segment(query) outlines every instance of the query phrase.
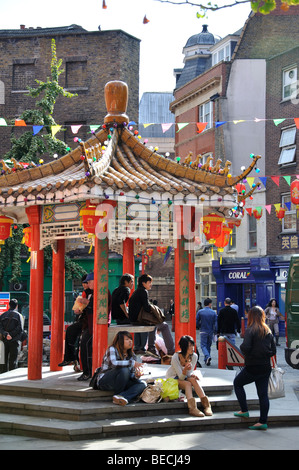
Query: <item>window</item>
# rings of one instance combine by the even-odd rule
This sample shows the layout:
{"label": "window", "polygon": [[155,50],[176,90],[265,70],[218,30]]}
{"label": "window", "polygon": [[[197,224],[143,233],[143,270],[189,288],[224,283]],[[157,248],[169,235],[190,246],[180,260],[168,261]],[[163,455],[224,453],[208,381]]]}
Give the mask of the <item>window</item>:
{"label": "window", "polygon": [[214,65],[224,60],[228,62],[231,58],[230,53],[230,43],[228,44],[219,50],[213,53],[212,56],[212,65]]}
{"label": "window", "polygon": [[297,92],[297,68],[295,67],[290,69],[283,71],[283,89],[282,96],[283,100],[289,100],[293,98],[296,98]]}
{"label": "window", "polygon": [[251,250],[255,250],[257,247],[257,222],[254,216],[253,215],[251,216],[248,215],[248,249]]}
{"label": "window", "polygon": [[66,63],[66,88],[69,89],[83,88],[87,88],[87,60],[68,60]]}
{"label": "window", "polygon": [[13,91],[28,91],[27,86],[33,87],[36,85],[35,78],[36,69],[35,68],[35,60],[30,61],[26,62],[26,60],[23,61],[19,60],[13,64],[13,85],[12,87]]}
{"label": "window", "polygon": [[297,225],[296,218],[296,205],[295,205],[291,202],[291,198],[290,194],[285,194],[287,195],[282,195],[282,205],[286,210],[284,218],[282,220],[282,232],[296,232]]}
{"label": "window", "polygon": [[200,105],[199,110],[199,122],[207,122],[207,126],[206,126],[205,130],[212,128],[213,124],[213,103],[210,101],[202,105]]}
{"label": "window", "polygon": [[296,127],[286,129],[282,130],[280,141],[279,145],[281,149],[280,157],[278,163],[280,165],[288,164],[294,162],[295,158],[296,148],[295,142],[296,136]]}
{"label": "window", "polygon": [[201,266],[203,267],[196,267],[195,274],[196,272],[196,282],[199,286],[199,300],[203,302],[204,299],[208,297],[212,299],[214,307],[215,308],[217,303],[216,298],[216,281],[212,273],[212,267],[207,267]]}

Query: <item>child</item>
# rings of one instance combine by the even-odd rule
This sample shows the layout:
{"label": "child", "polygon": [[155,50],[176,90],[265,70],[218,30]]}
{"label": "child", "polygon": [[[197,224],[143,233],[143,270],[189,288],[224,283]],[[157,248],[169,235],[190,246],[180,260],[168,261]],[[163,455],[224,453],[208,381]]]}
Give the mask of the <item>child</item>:
{"label": "child", "polygon": [[[186,396],[190,415],[199,417],[212,416],[212,410],[208,399],[198,382],[199,378],[193,373],[197,362],[198,357],[194,350],[194,341],[191,336],[185,335],[180,338],[179,343],[181,350],[173,355],[171,362],[171,366],[166,373],[166,378],[173,378],[178,379],[178,387],[183,390]],[[204,409],[204,413],[203,413],[197,409],[195,398],[193,398],[193,388],[200,399]]]}

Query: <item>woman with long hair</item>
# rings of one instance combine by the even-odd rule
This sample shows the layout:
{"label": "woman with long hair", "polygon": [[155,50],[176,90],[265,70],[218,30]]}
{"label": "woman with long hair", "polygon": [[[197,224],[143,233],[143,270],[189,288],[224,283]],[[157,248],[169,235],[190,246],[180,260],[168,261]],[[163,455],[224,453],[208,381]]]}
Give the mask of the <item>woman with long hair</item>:
{"label": "woman with long hair", "polygon": [[127,331],[119,331],[115,337],[111,346],[108,347],[103,358],[100,372],[97,378],[97,387],[99,390],[114,391],[113,403],[124,406],[136,397],[141,394],[146,386],[145,382],[139,379],[142,374],[142,364],[137,362],[132,350],[133,342],[131,334]]}
{"label": "woman with long hair", "polygon": [[[199,383],[199,377],[195,374],[193,372],[197,364],[198,356],[194,351],[194,341],[192,337],[187,335],[181,337],[179,341],[180,351],[176,352],[172,357],[171,366],[166,373],[166,378],[174,378],[178,380],[178,385],[181,390],[183,390],[186,396],[190,415],[198,417],[212,416],[212,410],[208,399]],[[195,398],[193,396],[193,388],[200,400],[203,407],[204,413],[201,412],[197,407]]]}
{"label": "woman with long hair", "polygon": [[245,366],[237,376],[234,381],[234,389],[242,410],[233,414],[238,417],[248,418],[249,415],[244,387],[246,384],[255,383],[259,400],[260,408],[260,417],[258,422],[254,425],[248,428],[252,430],[266,430],[269,408],[268,387],[268,383],[271,371],[271,367],[270,358],[276,354],[276,347],[273,336],[270,329],[266,323],[265,311],[259,306],[255,306],[248,311],[248,321],[247,328],[244,335],[244,342],[239,346],[245,358]]}
{"label": "woman with long hair", "polygon": [[275,337],[276,341],[276,346],[280,346],[279,341],[279,320],[281,316],[281,315],[277,301],[273,297],[269,302],[265,310],[266,320],[267,325],[270,327],[272,333]]}

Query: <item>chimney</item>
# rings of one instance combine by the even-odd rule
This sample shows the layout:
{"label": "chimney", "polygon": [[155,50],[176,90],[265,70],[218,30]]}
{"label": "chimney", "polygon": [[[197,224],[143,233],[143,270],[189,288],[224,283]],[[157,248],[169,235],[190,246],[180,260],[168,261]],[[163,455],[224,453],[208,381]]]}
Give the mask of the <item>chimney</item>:
{"label": "chimney", "polygon": [[23,30],[25,29],[25,25],[20,25],[20,29]]}

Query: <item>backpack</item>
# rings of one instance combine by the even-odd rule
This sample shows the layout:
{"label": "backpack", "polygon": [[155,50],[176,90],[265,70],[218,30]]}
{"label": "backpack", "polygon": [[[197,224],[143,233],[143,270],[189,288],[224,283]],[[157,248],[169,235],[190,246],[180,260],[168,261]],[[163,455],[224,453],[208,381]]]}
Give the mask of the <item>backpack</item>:
{"label": "backpack", "polygon": [[89,386],[93,388],[94,390],[98,390],[98,377],[101,372],[101,367],[100,367],[96,369],[90,381]]}

